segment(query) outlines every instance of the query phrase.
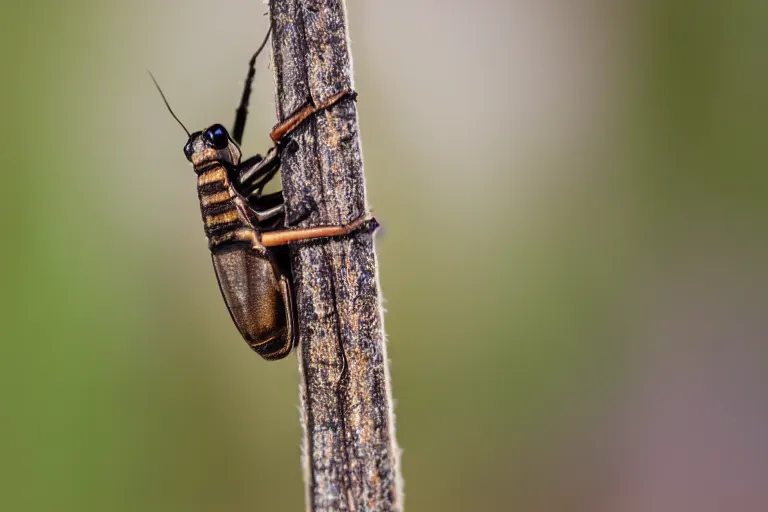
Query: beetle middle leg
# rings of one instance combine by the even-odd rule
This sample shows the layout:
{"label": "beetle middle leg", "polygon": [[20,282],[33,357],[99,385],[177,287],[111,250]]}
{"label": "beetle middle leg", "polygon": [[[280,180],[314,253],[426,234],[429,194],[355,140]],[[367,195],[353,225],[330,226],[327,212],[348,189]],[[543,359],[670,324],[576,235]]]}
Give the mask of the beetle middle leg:
{"label": "beetle middle leg", "polygon": [[316,202],[308,195],[294,207],[290,215],[285,211],[283,193],[281,190],[276,192],[264,195],[252,196],[248,198],[248,203],[258,223],[261,232],[273,231],[288,226],[292,226],[297,224],[308,218],[317,208]]}
{"label": "beetle middle leg", "polygon": [[253,211],[260,226],[265,222],[278,216],[284,213],[285,207],[284,203],[282,203],[267,209],[263,210],[253,210]]}
{"label": "beetle middle leg", "polygon": [[264,188],[275,176],[280,168],[280,159],[278,153],[277,148],[272,148],[263,159],[259,154],[244,161],[238,166],[237,175],[238,190],[243,196],[248,197],[261,194]]}

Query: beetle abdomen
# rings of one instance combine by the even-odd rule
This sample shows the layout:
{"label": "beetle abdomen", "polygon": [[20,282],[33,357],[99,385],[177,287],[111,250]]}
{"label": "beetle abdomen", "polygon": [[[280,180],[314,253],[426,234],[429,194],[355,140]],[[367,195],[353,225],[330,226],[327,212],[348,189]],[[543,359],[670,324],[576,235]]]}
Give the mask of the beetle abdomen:
{"label": "beetle abdomen", "polygon": [[225,167],[217,162],[209,162],[195,168],[198,175],[198,192],[205,231],[209,241],[214,267],[221,292],[234,323],[249,346],[266,359],[278,359],[284,357],[290,352],[293,342],[289,324],[290,292],[281,281],[281,274],[259,242],[257,227],[249,219],[241,198],[231,184]]}
{"label": "beetle abdomen", "polygon": [[213,264],[222,294],[234,322],[243,337],[252,349],[266,359],[278,359],[288,354],[292,346],[287,327],[287,313],[281,292],[278,274],[267,256],[244,244],[223,245],[212,252]]}

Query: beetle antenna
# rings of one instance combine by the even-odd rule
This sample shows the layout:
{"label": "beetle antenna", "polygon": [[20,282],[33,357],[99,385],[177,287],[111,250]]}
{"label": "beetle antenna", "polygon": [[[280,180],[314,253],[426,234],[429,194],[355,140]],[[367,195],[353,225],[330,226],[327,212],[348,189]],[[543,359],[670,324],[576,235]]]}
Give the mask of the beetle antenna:
{"label": "beetle antenna", "polygon": [[161,88],[155,78],[153,74],[148,70],[150,76],[161,96],[168,110],[173,117],[185,131],[188,137],[192,135],[191,134],[180,120],[173,111]]}

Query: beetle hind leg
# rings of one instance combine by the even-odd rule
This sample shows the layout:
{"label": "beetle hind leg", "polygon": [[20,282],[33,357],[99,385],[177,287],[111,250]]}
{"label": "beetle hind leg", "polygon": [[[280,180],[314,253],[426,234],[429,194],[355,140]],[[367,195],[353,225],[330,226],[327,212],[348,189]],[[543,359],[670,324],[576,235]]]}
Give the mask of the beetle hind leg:
{"label": "beetle hind leg", "polygon": [[323,238],[343,236],[351,233],[365,226],[369,232],[373,232],[379,225],[375,218],[363,214],[348,224],[312,227],[308,228],[292,229],[265,232],[261,234],[261,242],[264,247],[274,247],[288,244],[294,242],[319,238]]}

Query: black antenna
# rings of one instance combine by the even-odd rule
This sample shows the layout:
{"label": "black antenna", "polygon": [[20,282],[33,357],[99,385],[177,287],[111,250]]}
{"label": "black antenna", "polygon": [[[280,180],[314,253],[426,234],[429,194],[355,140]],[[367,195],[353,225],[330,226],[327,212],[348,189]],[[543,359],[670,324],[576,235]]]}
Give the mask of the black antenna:
{"label": "black antenna", "polygon": [[246,79],[242,96],[241,102],[236,111],[236,117],[233,129],[233,135],[232,139],[239,145],[241,145],[245,126],[246,119],[248,114],[248,106],[251,93],[252,85],[255,74],[255,63],[258,56],[264,48],[268,40],[271,33],[272,26],[271,25],[263,41],[249,62],[249,70]]}
{"label": "black antenna", "polygon": [[173,117],[179,124],[184,130],[188,136],[191,136],[190,132],[186,128],[180,120],[175,114],[171,108],[163,92],[151,71],[147,70],[150,76],[158,90],[168,110]]}

